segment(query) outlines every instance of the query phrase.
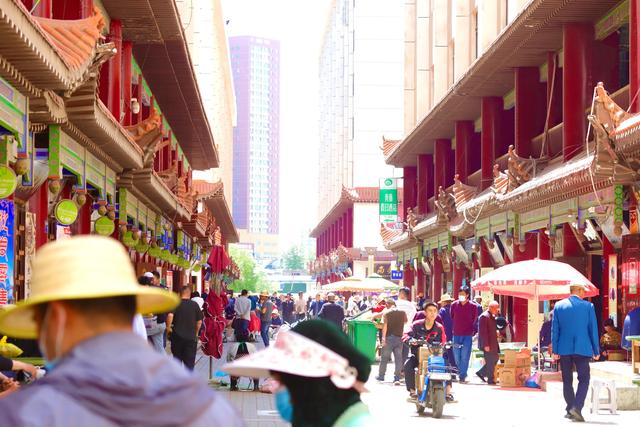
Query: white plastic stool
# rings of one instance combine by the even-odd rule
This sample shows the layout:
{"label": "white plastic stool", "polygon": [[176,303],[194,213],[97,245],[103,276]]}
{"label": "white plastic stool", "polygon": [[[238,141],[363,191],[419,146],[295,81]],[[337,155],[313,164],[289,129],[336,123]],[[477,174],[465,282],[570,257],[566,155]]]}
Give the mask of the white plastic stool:
{"label": "white plastic stool", "polygon": [[[609,381],[593,380],[591,386],[591,413],[599,413],[600,409],[606,410],[608,409],[612,414],[616,414],[617,408],[617,400],[616,389],[614,380]],[[603,399],[600,398],[601,390],[603,389],[607,391],[607,397]]]}

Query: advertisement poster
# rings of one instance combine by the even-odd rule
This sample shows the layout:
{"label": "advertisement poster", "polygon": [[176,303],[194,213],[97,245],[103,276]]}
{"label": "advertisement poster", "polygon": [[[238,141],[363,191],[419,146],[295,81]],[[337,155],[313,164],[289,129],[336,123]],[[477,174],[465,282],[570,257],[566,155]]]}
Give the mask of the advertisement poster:
{"label": "advertisement poster", "polygon": [[610,254],[608,258],[608,278],[609,287],[608,304],[609,318],[613,320],[615,325],[618,325],[617,318],[617,254]]}
{"label": "advertisement poster", "polygon": [[35,230],[36,218],[36,214],[31,212],[25,212],[25,223],[25,287],[24,292],[27,299],[30,295],[30,289],[32,270],[32,265],[36,249],[36,235]]}
{"label": "advertisement poster", "polygon": [[379,194],[379,211],[380,223],[384,224],[389,223],[394,223],[398,221],[398,199],[397,180],[393,178],[380,179]]}
{"label": "advertisement poster", "polygon": [[2,199],[0,202],[0,305],[5,305],[12,302],[13,298],[14,274],[14,240],[15,236],[14,221],[14,205],[13,201]]}

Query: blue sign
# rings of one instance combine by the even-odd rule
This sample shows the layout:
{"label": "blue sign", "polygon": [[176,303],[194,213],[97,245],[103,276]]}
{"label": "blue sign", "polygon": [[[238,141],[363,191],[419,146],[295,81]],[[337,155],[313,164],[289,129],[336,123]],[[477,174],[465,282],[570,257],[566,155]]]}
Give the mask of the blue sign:
{"label": "blue sign", "polygon": [[392,270],[391,273],[391,280],[402,280],[403,278],[403,271],[399,270]]}
{"label": "blue sign", "polygon": [[4,199],[0,201],[0,305],[14,302],[13,301],[14,273],[14,241],[15,237],[14,222],[14,205],[13,201]]}

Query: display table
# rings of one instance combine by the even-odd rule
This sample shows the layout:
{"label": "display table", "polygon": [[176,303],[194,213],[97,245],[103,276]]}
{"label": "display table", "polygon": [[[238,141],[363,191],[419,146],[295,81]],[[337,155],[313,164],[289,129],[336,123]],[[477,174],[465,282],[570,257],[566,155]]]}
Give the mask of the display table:
{"label": "display table", "polygon": [[640,374],[640,336],[627,336],[626,339],[631,342],[632,346],[631,352],[632,354],[632,369],[634,374]]}

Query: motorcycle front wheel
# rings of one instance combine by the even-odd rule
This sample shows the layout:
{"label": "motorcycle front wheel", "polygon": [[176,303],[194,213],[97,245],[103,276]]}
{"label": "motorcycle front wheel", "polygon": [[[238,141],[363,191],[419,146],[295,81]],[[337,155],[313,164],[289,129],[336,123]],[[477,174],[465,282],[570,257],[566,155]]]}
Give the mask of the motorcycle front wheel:
{"label": "motorcycle front wheel", "polygon": [[444,386],[440,384],[441,385],[434,385],[432,392],[432,416],[435,418],[441,418],[443,413],[443,409],[445,404],[446,399]]}

